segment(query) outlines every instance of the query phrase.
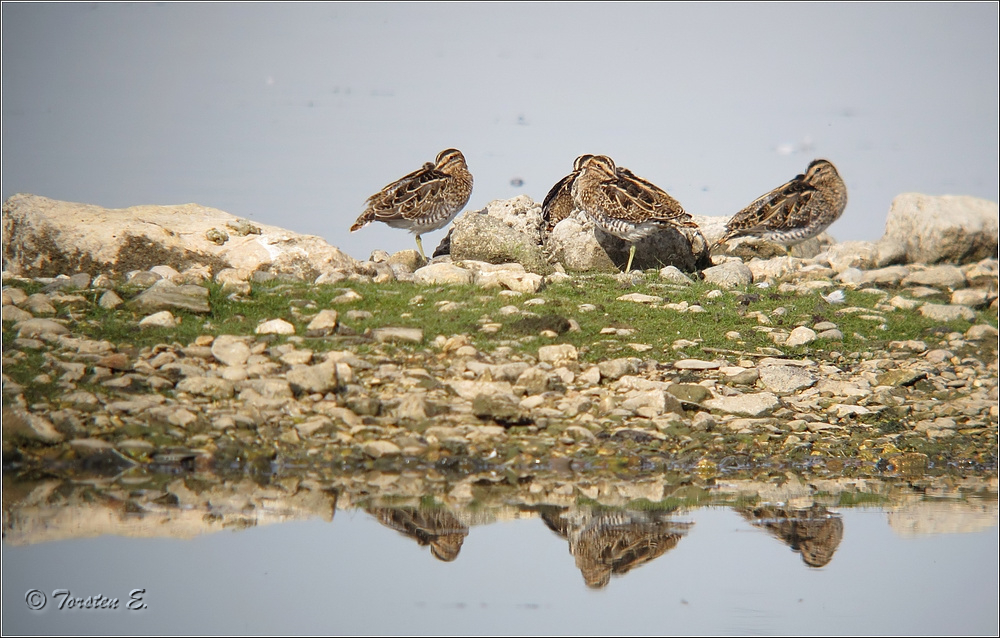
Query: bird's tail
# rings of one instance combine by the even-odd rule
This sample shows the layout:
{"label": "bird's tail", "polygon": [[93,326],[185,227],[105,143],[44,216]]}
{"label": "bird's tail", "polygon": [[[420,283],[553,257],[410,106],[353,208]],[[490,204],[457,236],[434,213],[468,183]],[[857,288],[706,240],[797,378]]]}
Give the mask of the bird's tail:
{"label": "bird's tail", "polygon": [[368,209],[360,216],[350,228],[350,232],[356,232],[376,220],[376,216],[374,210]]}

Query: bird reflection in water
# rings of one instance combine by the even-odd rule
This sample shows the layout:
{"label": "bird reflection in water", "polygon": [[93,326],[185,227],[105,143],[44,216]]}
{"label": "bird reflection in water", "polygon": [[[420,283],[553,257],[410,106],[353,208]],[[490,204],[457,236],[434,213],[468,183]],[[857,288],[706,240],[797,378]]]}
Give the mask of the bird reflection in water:
{"label": "bird reflection in water", "polygon": [[417,541],[420,546],[430,545],[432,555],[441,561],[450,562],[457,558],[469,529],[447,510],[435,508],[369,508],[365,510],[381,524]]}
{"label": "bird reflection in water", "polygon": [[764,505],[752,508],[741,508],[736,510],[752,525],[765,530],[795,551],[800,552],[806,565],[816,568],[823,567],[830,562],[843,537],[843,522],[840,516],[830,512],[823,506],[815,504],[806,509],[798,509],[773,505]]}
{"label": "bird reflection in water", "polygon": [[624,575],[633,569],[659,557],[674,547],[693,524],[665,519],[669,512],[569,510],[554,507],[541,509],[541,518],[550,529],[568,541],[571,551],[588,587],[598,589],[607,586],[612,575]]}

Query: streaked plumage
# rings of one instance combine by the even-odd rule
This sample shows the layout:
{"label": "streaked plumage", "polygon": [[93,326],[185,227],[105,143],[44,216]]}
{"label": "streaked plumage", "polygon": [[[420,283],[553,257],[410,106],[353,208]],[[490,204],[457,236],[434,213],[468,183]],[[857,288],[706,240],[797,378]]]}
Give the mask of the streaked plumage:
{"label": "streaked plumage", "polygon": [[469,528],[463,524],[449,511],[442,509],[421,509],[409,507],[401,508],[370,508],[366,510],[382,524],[401,533],[405,536],[415,539],[421,546],[429,545],[435,558],[445,562],[451,562],[457,558],[465,538],[469,533]]}
{"label": "streaked plumage", "polygon": [[846,186],[833,164],[826,160],[818,159],[810,163],[805,173],[798,175],[790,181],[758,198],[739,212],[727,223],[724,235],[714,244],[713,248],[733,238],[741,236],[754,236],[781,244],[788,247],[816,236],[840,217],[846,207],[847,195]]}
{"label": "streaked plumage", "polygon": [[576,158],[572,172],[557,182],[550,190],[544,199],[542,209],[543,220],[545,224],[546,232],[550,232],[558,223],[569,216],[575,208],[572,190],[573,183],[580,174],[583,162],[594,156],[585,154]]}
{"label": "streaked plumage", "polygon": [[825,567],[831,560],[843,538],[843,522],[840,515],[830,512],[822,505],[814,504],[809,509],[798,509],[768,505],[762,505],[754,508],[736,509],[752,525],[766,530],[795,551],[800,552],[804,563],[811,567]]}
{"label": "streaked plumage", "polygon": [[430,232],[446,226],[467,203],[473,189],[473,179],[462,153],[455,149],[446,149],[438,154],[434,163],[425,163],[423,167],[386,186],[367,200],[367,207],[350,229],[352,233],[375,221],[381,221],[394,228],[403,228],[414,234],[421,256],[425,258],[420,237],[423,233]]}
{"label": "streaked plumage", "polygon": [[547,526],[569,542],[569,549],[588,587],[598,589],[607,586],[612,575],[622,575],[661,556],[676,546],[681,538],[687,534],[692,524],[662,518],[662,513],[619,511],[558,510],[542,509],[541,516]]}
{"label": "streaked plumage", "polygon": [[664,225],[679,227],[697,228],[691,217],[675,199],[650,182],[638,177],[627,169],[617,167],[608,156],[598,155],[584,159],[581,163],[579,176],[572,182],[572,192],[576,207],[586,212],[602,230],[631,243],[626,272],[630,270],[635,252],[635,243]]}

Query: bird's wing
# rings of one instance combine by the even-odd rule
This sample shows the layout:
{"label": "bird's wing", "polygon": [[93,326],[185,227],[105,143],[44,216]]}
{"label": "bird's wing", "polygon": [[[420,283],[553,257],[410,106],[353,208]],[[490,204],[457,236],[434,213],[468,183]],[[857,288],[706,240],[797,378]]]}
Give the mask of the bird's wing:
{"label": "bird's wing", "polygon": [[803,180],[803,174],[758,198],[735,215],[726,225],[730,232],[748,233],[760,230],[777,230],[796,227],[802,224],[802,214],[808,203],[817,191]]}
{"label": "bird's wing", "polygon": [[677,201],[664,191],[655,185],[635,175],[627,169],[619,168],[618,180],[606,182],[605,191],[609,197],[613,199],[624,209],[640,215],[644,218],[678,222],[690,218]]}
{"label": "bird's wing", "polygon": [[368,199],[368,207],[374,211],[376,219],[380,221],[399,219],[408,219],[420,213],[422,203],[435,199],[440,192],[444,190],[451,176],[435,169],[428,163],[423,167],[386,186],[378,193]]}
{"label": "bird's wing", "polygon": [[542,208],[543,220],[548,227],[553,226],[564,218],[569,215],[573,208],[572,185],[577,176],[577,173],[571,173],[560,180],[552,187],[544,199]]}

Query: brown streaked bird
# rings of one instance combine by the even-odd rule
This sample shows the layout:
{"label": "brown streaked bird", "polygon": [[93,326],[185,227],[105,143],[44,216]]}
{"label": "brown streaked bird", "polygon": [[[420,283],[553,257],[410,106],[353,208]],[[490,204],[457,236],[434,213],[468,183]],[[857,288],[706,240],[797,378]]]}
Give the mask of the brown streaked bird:
{"label": "brown streaked bird", "polygon": [[550,233],[558,223],[570,215],[575,208],[572,190],[572,185],[581,172],[582,163],[594,156],[587,154],[576,157],[572,172],[557,182],[550,190],[544,199],[542,209],[543,220],[545,224],[546,232]]}
{"label": "brown streaked bird", "polygon": [[463,543],[469,532],[469,528],[463,524],[451,513],[442,509],[421,509],[409,507],[401,508],[371,508],[367,509],[381,524],[417,541],[420,546],[430,545],[432,556],[444,562],[451,562],[457,558]]}
{"label": "brown streaked bird", "polygon": [[847,191],[845,183],[832,163],[824,159],[817,159],[810,163],[804,174],[798,175],[790,181],[758,198],[733,216],[726,226],[726,233],[712,245],[712,249],[733,238],[741,236],[753,236],[781,244],[790,252],[791,246],[820,234],[843,214],[847,201]]}
{"label": "brown streaked bird", "polygon": [[367,207],[349,230],[354,232],[375,221],[383,222],[394,228],[402,228],[414,234],[421,257],[427,260],[422,247],[421,234],[445,227],[467,203],[473,189],[473,177],[469,171],[463,154],[455,149],[445,149],[438,154],[434,163],[425,163],[423,167],[386,186],[367,200]]}
{"label": "brown streaked bird", "polygon": [[663,519],[660,513],[637,512],[624,510],[597,512],[585,510],[557,510],[551,507],[542,509],[541,516],[544,523],[554,532],[569,541],[569,549],[588,587],[598,590],[608,585],[612,575],[620,576],[659,557],[676,546],[693,524]]}
{"label": "brown streaked bird", "polygon": [[587,213],[602,230],[631,244],[625,272],[630,271],[636,248],[635,243],[663,226],[698,228],[690,216],[676,200],[654,184],[636,176],[627,169],[617,167],[608,156],[596,155],[582,161],[579,175],[573,182],[572,189],[575,205]]}

